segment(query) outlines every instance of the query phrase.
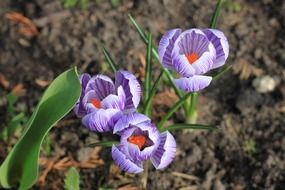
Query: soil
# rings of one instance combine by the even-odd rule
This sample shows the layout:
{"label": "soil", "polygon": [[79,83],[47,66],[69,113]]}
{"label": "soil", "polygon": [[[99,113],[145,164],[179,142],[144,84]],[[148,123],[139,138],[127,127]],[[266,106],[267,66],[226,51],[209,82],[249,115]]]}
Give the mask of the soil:
{"label": "soil", "polygon": [[[162,171],[157,171],[151,166],[148,173],[146,189],[169,189],[192,190],[196,189],[211,190],[234,189],[232,190],[254,189],[285,190],[285,60],[285,0],[238,0],[228,2],[220,17],[218,28],[224,31],[230,42],[230,54],[227,64],[233,65],[233,69],[222,77],[201,93],[198,109],[199,114],[198,123],[217,125],[221,129],[213,132],[198,131],[188,132],[178,131],[174,133],[178,147],[176,158],[168,168]],[[182,0],[177,1],[165,0],[154,1],[126,0],[119,1],[118,6],[114,6],[108,1],[90,1],[86,10],[79,7],[65,9],[61,0],[13,0],[1,0],[0,5],[0,72],[10,84],[6,87],[0,82],[0,130],[2,130],[7,122],[6,117],[7,111],[6,96],[17,84],[22,84],[26,92],[17,100],[16,111],[31,114],[46,86],[38,81],[47,83],[71,66],[77,66],[81,72],[88,72],[92,74],[103,73],[113,76],[111,70],[106,69],[106,64],[101,50],[103,46],[107,48],[121,68],[134,72],[141,80],[143,64],[142,58],[145,54],[145,46],[128,19],[128,13],[132,14],[140,25],[153,34],[156,45],[162,34],[170,28],[179,27],[184,29],[196,27],[203,28],[208,27],[216,1]],[[108,138],[98,134],[91,133],[81,125],[79,120],[71,113],[50,132],[51,146],[51,153],[47,155],[43,153],[41,157],[51,160],[56,157],[62,158],[69,156],[78,161],[85,159],[94,149],[87,148],[87,143]],[[128,189],[143,189],[143,180],[145,175],[128,175],[113,166],[109,148],[97,149],[97,167],[89,169],[80,167],[81,189],[98,189],[102,187]],[[39,32],[33,37],[28,37],[19,31],[19,25],[6,18],[5,14],[14,11],[18,12],[32,20]],[[38,183],[31,189],[63,189],[65,171],[54,168],[49,172],[43,184]],[[253,80],[269,75],[275,83],[272,89],[262,93],[253,85]],[[13,143],[0,140],[0,163],[3,161]],[[154,121],[158,121],[160,116],[169,107],[156,102]],[[181,123],[182,112],[177,112],[174,120]],[[166,95],[167,87],[160,87],[160,95]],[[157,63],[153,73],[160,71]],[[173,98],[173,93],[168,91],[169,98]],[[43,166],[41,172],[45,171]]]}

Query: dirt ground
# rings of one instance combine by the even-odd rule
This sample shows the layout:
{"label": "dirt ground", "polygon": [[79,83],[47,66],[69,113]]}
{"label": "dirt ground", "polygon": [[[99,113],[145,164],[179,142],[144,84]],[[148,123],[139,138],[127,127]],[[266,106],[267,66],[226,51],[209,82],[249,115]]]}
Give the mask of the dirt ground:
{"label": "dirt ground", "polygon": [[[198,131],[187,133],[180,131],[174,133],[178,147],[176,158],[168,168],[162,171],[156,171],[151,166],[147,178],[146,190],[167,190],[171,189],[190,190],[200,189],[207,190],[232,190],[254,189],[285,190],[285,184],[285,25],[285,0],[242,0],[232,1],[228,0],[222,11],[218,27],[225,32],[230,44],[230,54],[227,64],[233,65],[233,69],[201,93],[199,104],[199,123],[217,125],[221,130],[212,132]],[[120,67],[134,72],[142,80],[143,61],[145,54],[145,46],[128,19],[128,13],[132,14],[140,25],[152,33],[156,44],[164,32],[170,28],[179,27],[185,29],[194,27],[203,28],[208,27],[216,1],[184,0],[175,1],[167,0],[152,1],[148,0],[121,0],[117,6],[113,6],[109,1],[90,1],[87,10],[79,7],[69,9],[64,8],[61,0],[0,0],[0,73],[2,77],[0,85],[0,130],[4,130],[7,111],[6,94],[22,83],[24,91],[16,104],[17,112],[31,113],[48,83],[59,74],[72,66],[77,66],[81,72],[112,74],[111,70],[106,69],[106,64],[101,50],[103,46],[109,50]],[[89,162],[91,168],[86,168],[82,163],[79,168],[81,179],[81,189],[97,189],[104,187],[124,190],[143,189],[146,175],[130,175],[122,172],[112,164],[110,149],[88,148],[86,144],[109,137],[88,132],[72,112],[50,132],[51,148],[50,154],[43,153],[41,157],[41,180],[31,189],[63,189],[64,179],[68,163],[80,163]],[[7,14],[14,11],[19,12],[32,21],[36,28],[30,37],[20,29],[20,25],[7,18]],[[154,104],[154,121],[157,121],[170,105],[166,105],[157,98]],[[13,144],[0,140],[0,164]],[[167,99],[175,100],[176,98],[167,86],[161,87],[158,96]],[[174,121],[181,121],[182,112],[177,112]],[[157,63],[153,73],[158,73],[159,67]],[[260,83],[267,75],[270,80]],[[47,177],[42,175],[47,171]],[[50,162],[51,169],[47,170]]]}

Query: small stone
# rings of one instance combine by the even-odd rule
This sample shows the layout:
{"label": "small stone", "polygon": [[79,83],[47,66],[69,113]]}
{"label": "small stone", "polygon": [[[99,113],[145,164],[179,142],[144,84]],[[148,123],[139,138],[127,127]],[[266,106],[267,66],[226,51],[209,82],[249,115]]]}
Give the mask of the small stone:
{"label": "small stone", "polygon": [[265,76],[263,76],[255,79],[254,78],[253,85],[257,91],[261,93],[265,93],[270,92],[274,90],[276,86],[276,81],[271,77],[267,75]]}
{"label": "small stone", "polygon": [[77,160],[80,162],[85,162],[89,160],[91,154],[94,149],[92,148],[86,147],[88,148],[83,148],[79,149],[79,151],[77,153]]}

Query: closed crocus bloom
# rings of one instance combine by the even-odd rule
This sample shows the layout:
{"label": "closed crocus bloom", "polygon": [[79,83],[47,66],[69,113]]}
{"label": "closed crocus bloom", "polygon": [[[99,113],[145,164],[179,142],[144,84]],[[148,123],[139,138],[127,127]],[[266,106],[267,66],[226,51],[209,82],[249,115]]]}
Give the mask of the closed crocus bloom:
{"label": "closed crocus bloom", "polygon": [[227,39],[224,34],[220,31],[215,29],[207,29],[203,30],[197,29],[190,29],[183,32],[179,29],[172,29],[164,34],[159,44],[158,51],[161,63],[167,68],[176,71],[182,77],[174,80],[174,83],[181,89],[186,92],[195,92],[205,88],[210,84],[212,77],[203,75],[212,69],[220,67],[224,65],[229,53],[229,47]]}
{"label": "closed crocus bloom", "polygon": [[115,79],[115,85],[110,78],[104,75],[98,75],[91,77],[87,74],[81,74],[80,79],[82,88],[82,92],[80,97],[75,106],[74,111],[78,117],[83,117],[82,120],[83,123],[86,127],[95,132],[103,132],[112,131],[113,127],[115,123],[122,115],[135,111],[139,103],[140,98],[141,94],[141,89],[139,84],[135,76],[130,73],[126,71],[117,71]]}
{"label": "closed crocus bloom", "polygon": [[173,160],[175,156],[176,148],[176,143],[174,138],[168,131],[161,133],[156,128],[151,122],[149,118],[142,114],[136,113],[132,113],[122,117],[116,124],[113,132],[118,134],[121,136],[120,143],[118,146],[113,145],[112,150],[112,156],[116,164],[123,170],[130,173],[139,173],[143,171],[143,161],[150,159],[156,169],[162,169],[169,165]]}

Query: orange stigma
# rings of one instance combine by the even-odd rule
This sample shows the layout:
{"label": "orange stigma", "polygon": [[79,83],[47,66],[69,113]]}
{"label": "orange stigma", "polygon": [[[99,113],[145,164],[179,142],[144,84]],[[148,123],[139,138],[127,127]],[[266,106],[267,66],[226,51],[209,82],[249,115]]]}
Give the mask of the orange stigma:
{"label": "orange stigma", "polygon": [[186,57],[191,65],[192,64],[199,58],[199,57],[197,53],[190,53],[192,54],[187,54]]}
{"label": "orange stigma", "polygon": [[138,136],[132,136],[128,138],[128,142],[129,142],[138,146],[140,150],[142,149],[145,144],[146,140],[146,139],[145,137],[141,135],[136,135]]}
{"label": "orange stigma", "polygon": [[101,107],[101,103],[98,99],[95,99],[91,100],[91,102],[93,105],[94,106],[98,109],[102,108]]}

